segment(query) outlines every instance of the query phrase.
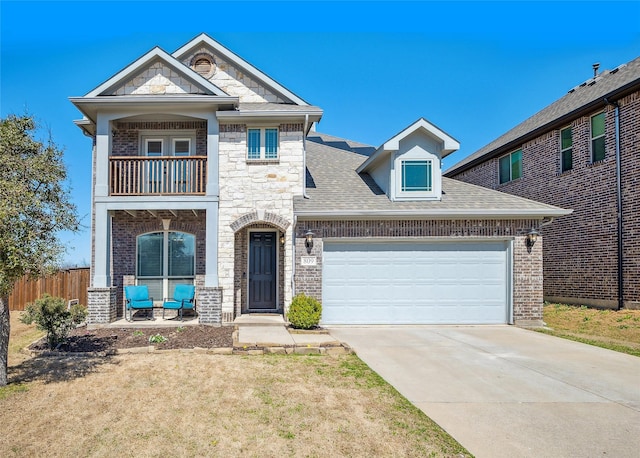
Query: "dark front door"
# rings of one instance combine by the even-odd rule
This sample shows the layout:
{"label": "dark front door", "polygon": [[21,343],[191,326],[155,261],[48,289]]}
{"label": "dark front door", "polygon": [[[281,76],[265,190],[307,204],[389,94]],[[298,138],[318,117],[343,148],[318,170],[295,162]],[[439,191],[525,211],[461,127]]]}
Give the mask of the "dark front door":
{"label": "dark front door", "polygon": [[276,268],[277,264],[276,259],[277,254],[276,247],[276,233],[270,232],[250,232],[249,260],[249,302],[248,307],[250,311],[274,311],[277,309],[276,291]]}

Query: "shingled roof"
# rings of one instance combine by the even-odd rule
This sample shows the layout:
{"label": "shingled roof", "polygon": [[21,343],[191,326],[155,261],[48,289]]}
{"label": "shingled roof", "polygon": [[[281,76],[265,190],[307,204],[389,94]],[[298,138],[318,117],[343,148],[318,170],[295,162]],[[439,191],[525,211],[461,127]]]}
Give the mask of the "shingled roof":
{"label": "shingled roof", "polygon": [[566,95],[529,118],[479,150],[454,165],[445,172],[444,176],[452,176],[484,161],[518,148],[524,143],[549,131],[565,125],[575,118],[582,116],[606,105],[605,99],[614,101],[640,88],[640,57],[635,59],[612,70],[606,70],[570,90]]}
{"label": "shingled roof", "polygon": [[356,169],[363,163],[375,148],[358,143],[313,132],[307,138],[307,198],[299,197],[294,200],[294,209],[298,218],[395,218],[440,217],[509,218],[541,218],[565,215],[571,212],[568,210],[447,178],[442,181],[443,194],[441,201],[391,201],[367,173],[357,173]]}

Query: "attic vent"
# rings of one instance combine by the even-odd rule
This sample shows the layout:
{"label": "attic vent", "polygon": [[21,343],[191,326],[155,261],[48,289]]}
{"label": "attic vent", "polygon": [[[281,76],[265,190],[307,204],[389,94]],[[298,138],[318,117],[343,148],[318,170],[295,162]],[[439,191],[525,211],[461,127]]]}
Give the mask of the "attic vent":
{"label": "attic vent", "polygon": [[206,78],[210,78],[215,72],[216,66],[214,58],[210,55],[205,53],[201,53],[194,56],[191,61],[190,66],[191,68],[202,76]]}

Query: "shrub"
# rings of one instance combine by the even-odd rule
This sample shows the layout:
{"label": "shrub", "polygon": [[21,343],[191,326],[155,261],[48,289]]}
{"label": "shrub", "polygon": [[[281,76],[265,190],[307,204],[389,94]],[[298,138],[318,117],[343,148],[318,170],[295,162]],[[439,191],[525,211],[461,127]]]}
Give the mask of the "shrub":
{"label": "shrub", "polygon": [[50,349],[54,349],[66,340],[70,331],[78,324],[82,323],[86,319],[87,312],[85,307],[77,304],[73,305],[67,311],[67,306],[64,299],[46,294],[41,298],[32,303],[29,303],[20,319],[23,323],[28,324],[36,323],[38,329],[46,332],[46,339]]}
{"label": "shrub", "polygon": [[287,318],[293,327],[297,329],[309,329],[317,326],[320,320],[322,309],[320,302],[314,298],[301,293],[294,297],[288,312]]}

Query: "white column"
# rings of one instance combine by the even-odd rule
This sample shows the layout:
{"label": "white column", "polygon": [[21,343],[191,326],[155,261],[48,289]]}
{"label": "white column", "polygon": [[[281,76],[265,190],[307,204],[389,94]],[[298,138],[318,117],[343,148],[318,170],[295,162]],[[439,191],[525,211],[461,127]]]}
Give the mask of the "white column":
{"label": "white column", "polygon": [[219,125],[215,113],[206,114],[207,126],[207,165],[208,166],[206,196],[219,196]]}
{"label": "white column", "polygon": [[110,253],[111,249],[110,245],[111,233],[111,218],[105,204],[96,203],[95,206],[95,224],[94,229],[95,241],[94,254],[95,258],[94,267],[94,282],[93,287],[98,288],[112,287],[112,282],[110,268]]}
{"label": "white column", "polygon": [[205,287],[218,287],[218,202],[209,202],[206,207],[206,258],[205,267],[206,271],[205,276]]}
{"label": "white column", "polygon": [[95,191],[94,195],[97,197],[105,197],[109,195],[109,188],[108,184],[109,178],[109,158],[110,118],[103,115],[98,115],[97,121],[96,142],[96,166],[95,175],[96,179],[95,186]]}

